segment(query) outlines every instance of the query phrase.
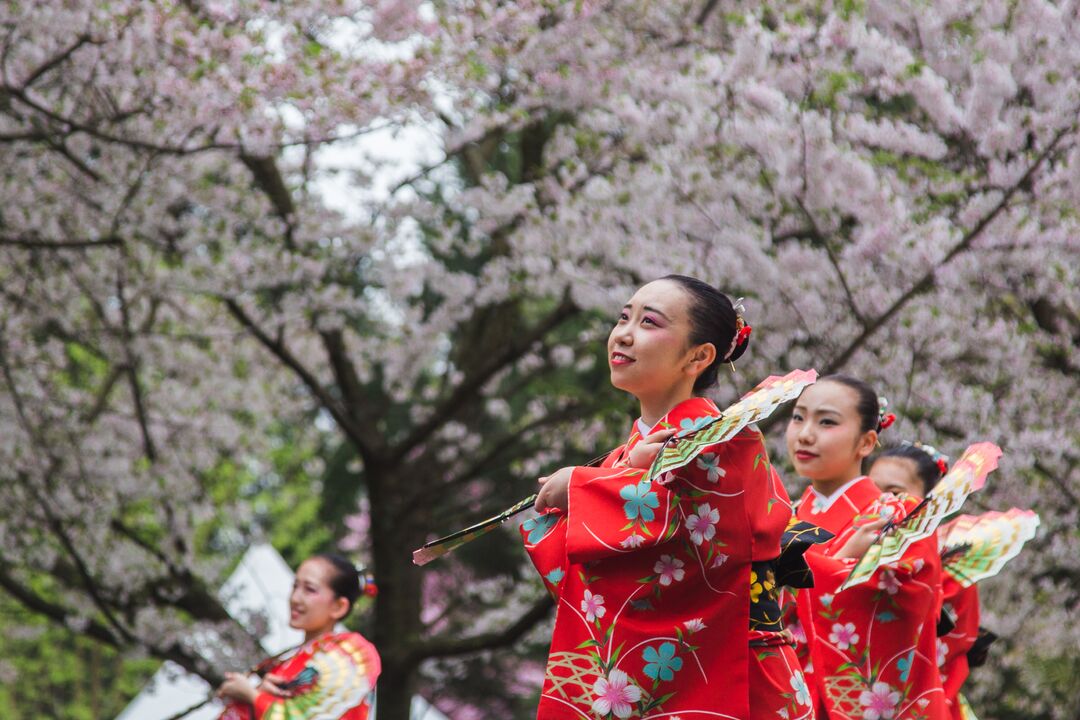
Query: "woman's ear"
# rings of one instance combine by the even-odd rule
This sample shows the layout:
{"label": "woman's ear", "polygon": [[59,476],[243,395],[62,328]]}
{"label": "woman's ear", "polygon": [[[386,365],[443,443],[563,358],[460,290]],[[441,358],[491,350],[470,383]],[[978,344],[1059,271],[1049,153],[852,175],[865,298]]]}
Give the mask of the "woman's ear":
{"label": "woman's ear", "polygon": [[878,445],[878,434],[874,429],[863,433],[856,447],[856,452],[861,461],[870,455]]}
{"label": "woman's ear", "polygon": [[704,343],[695,347],[690,349],[689,361],[686,367],[687,372],[695,377],[701,375],[715,360],[717,356],[716,346],[711,343]]}
{"label": "woman's ear", "polygon": [[346,597],[340,596],[334,599],[335,601],[331,608],[331,617],[337,622],[339,622],[348,615],[350,608],[350,604]]}

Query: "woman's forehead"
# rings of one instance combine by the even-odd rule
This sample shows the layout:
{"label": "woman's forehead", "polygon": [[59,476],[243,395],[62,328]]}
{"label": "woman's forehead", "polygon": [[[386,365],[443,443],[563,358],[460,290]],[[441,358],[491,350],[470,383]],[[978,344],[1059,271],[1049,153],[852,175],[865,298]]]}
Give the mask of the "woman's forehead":
{"label": "woman's forehead", "polygon": [[680,317],[684,314],[687,297],[685,292],[679,284],[669,280],[656,280],[645,285],[638,289],[630,299],[627,304],[635,308],[650,306],[662,312],[670,318]]}
{"label": "woman's forehead", "polygon": [[319,558],[309,558],[301,564],[296,573],[298,578],[322,583],[326,584],[331,571],[329,563]]}
{"label": "woman's forehead", "polygon": [[855,391],[843,384],[826,380],[813,384],[804,391],[800,397],[798,404],[807,407],[824,410],[829,409],[842,413],[856,412],[858,399]]}

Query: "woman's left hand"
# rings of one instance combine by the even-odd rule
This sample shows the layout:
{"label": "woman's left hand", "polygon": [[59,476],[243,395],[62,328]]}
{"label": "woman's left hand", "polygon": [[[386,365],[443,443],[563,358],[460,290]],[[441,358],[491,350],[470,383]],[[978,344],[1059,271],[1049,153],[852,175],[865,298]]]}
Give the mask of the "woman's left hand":
{"label": "woman's left hand", "polygon": [[256,697],[256,691],[245,675],[228,671],[225,675],[225,680],[217,690],[216,694],[219,698],[228,699],[253,704]]}
{"label": "woman's left hand", "polygon": [[543,512],[550,508],[555,508],[565,512],[568,508],[568,487],[574,467],[564,467],[549,476],[538,478],[541,486],[537,499],[534,504],[536,512]]}

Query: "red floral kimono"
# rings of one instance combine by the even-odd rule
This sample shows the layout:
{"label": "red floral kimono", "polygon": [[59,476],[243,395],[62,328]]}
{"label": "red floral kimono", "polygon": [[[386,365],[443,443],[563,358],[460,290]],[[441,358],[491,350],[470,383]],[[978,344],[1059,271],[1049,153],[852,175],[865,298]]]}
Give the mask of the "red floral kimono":
{"label": "red floral kimono", "polygon": [[938,639],[938,649],[937,660],[939,666],[947,704],[953,718],[959,720],[963,717],[958,697],[961,686],[969,675],[968,652],[974,644],[979,634],[979,602],[977,586],[973,585],[965,588],[946,573],[943,573],[943,607],[955,617],[955,625],[950,632]]}
{"label": "red floral kimono", "polygon": [[[600,467],[575,467],[569,483],[569,512],[550,511],[521,525],[527,551],[557,603],[556,620],[538,712],[539,720],[618,718],[680,718],[684,720],[772,717],[811,718],[809,693],[786,633],[781,630],[772,562],[780,553],[780,540],[792,517],[788,497],[771,465],[759,430],[749,427],[727,442],[707,447],[686,466],[648,481],[645,470],[628,467],[626,457],[641,435],[635,430],[626,444],[612,452]],[[692,431],[720,414],[708,399],[692,398],[676,406],[657,426]]]}
{"label": "red floral kimono", "polygon": [[295,720],[311,718],[349,720],[366,720],[369,712],[369,697],[380,671],[380,658],[373,645],[358,633],[346,632],[322,637],[306,644],[292,656],[269,668],[267,673],[284,677],[287,681],[281,688],[293,693],[288,699],[258,691],[254,705],[230,703],[218,720]]}
{"label": "red floral kimono", "polygon": [[815,698],[830,719],[872,720],[935,720],[948,717],[938,668],[936,628],[940,607],[941,564],[935,536],[914,543],[899,561],[881,567],[869,581],[838,593],[855,562],[831,556],[843,546],[858,526],[881,515],[886,505],[899,518],[918,503],[913,497],[902,500],[881,493],[868,477],[855,480],[829,501],[809,486],[798,504],[797,518],[821,526],[835,536],[830,542],[810,548],[805,557],[814,575],[814,588],[798,592],[799,639],[809,643],[809,664],[803,665],[815,688]]}

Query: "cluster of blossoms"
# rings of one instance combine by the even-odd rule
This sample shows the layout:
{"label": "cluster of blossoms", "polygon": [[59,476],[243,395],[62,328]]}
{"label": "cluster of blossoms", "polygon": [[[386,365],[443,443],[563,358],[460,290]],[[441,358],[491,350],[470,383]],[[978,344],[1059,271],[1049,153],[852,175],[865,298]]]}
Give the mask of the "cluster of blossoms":
{"label": "cluster of blossoms", "polygon": [[[39,609],[104,641],[177,658],[210,673],[181,639],[190,621],[231,628],[211,590],[219,570],[196,555],[198,528],[223,514],[206,491],[206,477],[224,462],[250,463],[266,454],[273,423],[320,413],[330,436],[356,449],[370,505],[370,557],[387,590],[376,600],[377,638],[392,659],[379,709],[392,716],[406,699],[426,652],[450,653],[425,605],[424,583],[400,552],[427,539],[425,525],[528,491],[535,474],[569,458],[590,457],[601,440],[623,431],[609,395],[580,400],[604,381],[595,357],[609,317],[638,283],[671,271],[698,275],[745,301],[755,329],[751,349],[718,395],[728,401],[774,371],[806,366],[861,375],[894,400],[899,436],[925,438],[954,456],[975,438],[996,440],[1009,451],[982,499],[994,507],[1034,507],[1044,519],[1045,534],[986,593],[987,620],[1011,638],[996,672],[1025,674],[1025,709],[1066,717],[1034,670],[1080,646],[1080,625],[1068,622],[1078,575],[1076,429],[1061,419],[1075,416],[1080,318],[1078,248],[1080,29],[1074,4],[1044,0],[893,2],[449,2],[437,15],[411,0],[111,2],[5,4],[0,89],[0,371],[0,531],[4,585],[32,587],[38,571],[51,575],[57,595],[28,598]],[[383,195],[371,192],[370,162],[351,167],[335,149],[364,134],[421,126],[438,159]],[[345,164],[359,208],[349,215],[329,209],[319,190]],[[609,676],[605,708],[616,714],[634,692]],[[692,530],[708,540],[714,520],[703,505]],[[240,500],[225,513],[242,529],[253,511]],[[496,466],[520,474],[520,482],[498,491]],[[865,704],[884,716],[889,694],[875,689]],[[624,498],[642,518],[653,512],[647,497]],[[469,604],[428,597],[451,613]],[[424,671],[435,680],[454,674],[444,665]],[[975,679],[994,688],[994,665]],[[436,583],[441,594],[470,589]]]}

